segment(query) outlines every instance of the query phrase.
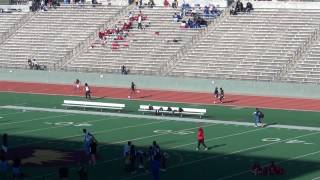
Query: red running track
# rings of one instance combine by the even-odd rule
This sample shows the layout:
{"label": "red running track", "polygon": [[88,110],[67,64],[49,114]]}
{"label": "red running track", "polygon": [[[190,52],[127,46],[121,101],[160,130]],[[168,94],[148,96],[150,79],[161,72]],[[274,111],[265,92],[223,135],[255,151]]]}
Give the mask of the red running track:
{"label": "red running track", "polygon": [[[226,93],[223,105],[226,106],[257,107],[263,108],[292,110],[315,111],[320,111],[320,99],[287,98],[281,97],[254,96],[246,95],[238,95]],[[151,101],[174,102],[190,103],[197,104],[214,104],[214,99],[212,94],[208,93],[194,92],[172,91],[160,90],[140,89],[140,93],[133,95],[132,99]],[[83,96],[82,90],[76,91],[73,85],[52,84],[38,83],[15,82],[7,81],[0,81],[0,91],[5,92],[12,92],[36,94],[62,95],[77,96]],[[91,87],[93,97],[99,97],[114,98],[127,99],[130,94],[129,88],[101,87]]]}

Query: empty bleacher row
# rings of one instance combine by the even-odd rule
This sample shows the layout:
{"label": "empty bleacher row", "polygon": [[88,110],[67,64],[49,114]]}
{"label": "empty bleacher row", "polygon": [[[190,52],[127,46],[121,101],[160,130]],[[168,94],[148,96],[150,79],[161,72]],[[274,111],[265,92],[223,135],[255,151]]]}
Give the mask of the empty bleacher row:
{"label": "empty bleacher row", "polygon": [[62,6],[56,9],[51,9],[45,12],[38,12],[12,36],[3,43],[0,47],[1,56],[0,57],[0,66],[5,67],[26,67],[27,63],[27,59],[36,59],[39,64],[44,64],[50,67],[54,66],[82,41],[84,41],[89,35],[93,33],[101,26],[106,23],[109,19],[117,14],[121,8],[120,6],[99,6],[93,7],[89,5],[82,6],[74,5]]}
{"label": "empty bleacher row", "polygon": [[[139,74],[158,74],[160,66],[167,61],[184,45],[195,35],[201,30],[199,29],[180,29],[180,22],[174,22],[172,17],[175,12],[180,12],[177,9],[161,7],[155,7],[153,8],[142,8],[141,11],[147,18],[147,20],[142,22],[145,27],[143,30],[137,29],[137,22],[133,22],[133,28],[129,32],[129,36],[127,37],[128,45],[127,47],[121,47],[117,49],[112,49],[111,47],[112,41],[107,41],[105,45],[100,44],[96,44],[94,48],[90,48],[73,59],[67,66],[67,70],[86,71],[111,72],[119,72],[122,65],[124,65],[130,69],[130,73]],[[119,20],[119,24],[123,23],[129,17],[124,17]],[[141,9],[133,9],[134,14],[138,14]]]}
{"label": "empty bleacher row", "polygon": [[294,82],[312,83],[316,83],[319,84],[320,82],[320,40],[316,38],[316,40],[306,52],[293,66],[282,79],[283,81]]}
{"label": "empty bleacher row", "polygon": [[236,16],[230,16],[215,29],[210,32],[205,36],[187,53],[182,58],[170,74],[176,76],[190,76],[211,78],[234,79],[263,80],[269,81],[273,80],[282,67],[286,65],[288,61],[302,44],[310,38],[318,27],[320,23],[320,11],[314,10],[282,9],[258,9],[249,14],[240,14]]}
{"label": "empty bleacher row", "polygon": [[3,37],[4,39],[5,37],[9,31],[15,27],[23,18],[25,16],[29,13],[25,12],[13,12],[11,13],[0,13],[0,40],[1,42]]}

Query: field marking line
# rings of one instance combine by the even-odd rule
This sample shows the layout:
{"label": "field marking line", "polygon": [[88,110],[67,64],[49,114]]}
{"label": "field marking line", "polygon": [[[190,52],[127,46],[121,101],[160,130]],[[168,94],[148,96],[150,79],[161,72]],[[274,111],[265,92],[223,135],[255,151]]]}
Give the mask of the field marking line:
{"label": "field marking line", "polygon": [[[130,139],[123,140],[111,143],[105,144],[100,146],[99,150],[104,149],[105,149],[106,146],[119,144],[124,143],[130,141],[136,141],[144,139],[148,139],[148,138],[161,136],[171,134],[171,132],[167,132],[165,133],[161,133],[148,136],[146,136]],[[174,131],[183,131],[195,129],[200,128],[198,127],[194,127],[193,128],[189,128],[177,130]],[[209,127],[214,126],[219,124],[209,124],[201,127],[205,128],[203,127]]]}
{"label": "field marking line", "polygon": [[[162,136],[163,135],[167,135],[171,133],[163,133],[154,135],[140,137],[138,138],[130,139],[119,141],[113,143],[107,144],[100,146],[101,147],[105,147],[109,145],[121,144],[122,143],[130,141],[136,141],[149,138],[154,137]],[[105,164],[109,162],[117,161],[118,160],[123,159],[123,157],[118,157],[116,158],[104,161],[100,163],[97,163],[97,165],[100,165]],[[195,129],[199,127],[193,127],[195,128],[190,128],[178,130],[176,131],[181,131]],[[207,127],[216,125],[218,124],[210,124],[206,126],[201,126],[203,127]],[[45,176],[40,176],[43,177],[50,176],[48,175],[43,175]],[[99,148],[99,150],[106,149],[104,148]],[[53,172],[52,174],[49,175],[51,175],[54,174]]]}
{"label": "field marking line", "polygon": [[[146,126],[153,124],[155,124],[167,122],[168,121],[155,121],[157,122],[146,123],[135,125],[133,125],[122,127],[111,129],[98,131],[92,132],[94,135],[106,133],[113,132],[119,130],[127,129],[132,128]],[[80,137],[84,135],[79,132],[79,134],[75,135],[68,136],[60,138],[54,139],[51,141],[56,141],[68,139],[78,137]],[[48,140],[41,140],[43,141],[34,142],[30,143],[20,144],[18,146],[12,147],[15,148],[23,146],[38,144],[45,142],[48,142]],[[113,119],[117,119],[121,117],[115,117],[117,118],[113,118]]]}
{"label": "field marking line", "polygon": [[314,178],[311,180],[316,180],[320,179],[320,175],[319,177]]}
{"label": "field marking line", "polygon": [[[215,139],[222,139],[226,137],[237,136],[241,134],[244,134],[257,131],[262,130],[267,128],[261,128],[259,129],[249,130],[241,132],[231,134],[208,139],[205,141],[211,141]],[[119,157],[112,159],[107,160],[100,162],[98,162],[96,166],[102,165],[111,162],[123,159],[122,155],[121,157]],[[194,143],[189,143],[177,146],[171,147],[173,148],[169,148],[166,150],[175,149],[176,147],[187,146],[193,144],[197,144],[193,142]],[[51,173],[44,175],[35,177],[35,178],[44,177],[50,176],[55,174],[57,173]],[[133,139],[129,139],[120,141],[118,142],[126,142],[130,140],[132,140]],[[219,124],[215,124],[213,125],[217,125]],[[140,138],[139,140],[141,140]]]}
{"label": "field marking line", "polygon": [[[222,139],[226,138],[240,135],[249,133],[262,130],[264,129],[268,129],[266,128],[257,128],[259,129],[249,130],[245,131],[231,134],[217,137],[213,138],[205,139],[205,142],[210,142],[215,140]],[[176,146],[169,149],[176,149],[178,148],[187,146],[192,145],[196,145],[197,143],[198,142],[194,142],[186,144]]]}
{"label": "field marking line", "polygon": [[[82,114],[91,115],[116,116],[121,117],[140,118],[158,120],[170,120],[184,122],[214,123],[218,124],[237,125],[254,127],[254,123],[250,121],[251,122],[243,122],[233,121],[223,120],[205,119],[201,119],[189,118],[183,117],[185,118],[170,116],[164,116],[166,117],[160,116],[153,116],[149,115],[133,114],[120,113],[110,112],[97,112],[91,111],[69,110],[61,109],[41,108],[35,107],[13,106],[4,106],[1,108],[10,109],[17,109],[35,111],[57,112],[61,113]],[[293,125],[281,125],[278,124],[274,125],[267,125],[268,127],[277,128],[287,129],[302,130],[319,131],[320,133],[320,127],[297,126]]]}
{"label": "field marking line", "polygon": [[[0,114],[3,116],[15,115],[15,114],[28,113],[26,112],[21,112],[23,111],[19,112],[16,112],[12,113]],[[29,112],[31,111],[27,111]]]}
{"label": "field marking line", "polygon": [[8,122],[6,123],[0,123],[0,126],[8,125],[17,124],[29,122],[42,120],[47,119],[56,118],[68,116],[75,116],[71,114],[64,114],[62,115],[48,116],[37,118],[35,118],[23,121]]}
{"label": "field marking line", "polygon": [[[238,150],[234,151],[233,152],[221,155],[217,155],[211,156],[204,158],[191,161],[184,163],[171,166],[167,168],[167,170],[177,168],[184,166],[185,166],[196,163],[208,160],[216,159],[217,158],[231,155],[244,152],[250,150],[257,149],[263,147],[269,146],[290,140],[299,138],[313,135],[318,134],[320,133],[320,132],[312,132],[314,133],[310,133],[294,137],[290,138],[275,142],[265,144],[257,146],[253,146],[251,147]],[[122,178],[121,180],[132,179],[136,178],[137,177],[148,175],[150,173],[146,173],[142,174],[139,174],[139,175]]]}
{"label": "field marking line", "polygon": [[[305,157],[316,154],[320,153],[320,149],[319,151],[317,151],[310,153],[304,154],[290,158],[289,159],[277,162],[275,162],[275,164],[279,164],[294,160],[303,158],[304,157]],[[251,172],[251,170],[246,170],[244,171],[243,171],[233,174],[223,177],[216,179],[219,180],[223,180],[228,179],[244,174]],[[266,164],[262,165],[264,166],[268,165]]]}
{"label": "field marking line", "polygon": [[[154,102],[171,103],[179,103],[186,104],[204,106],[202,105],[210,106],[229,107],[233,107],[252,108],[256,108],[257,106],[244,105],[228,104],[224,103],[220,105],[221,104],[207,103],[200,103],[181,101],[172,101],[168,100],[166,101],[162,100],[158,100],[146,99],[136,98],[138,99],[133,99],[131,100],[138,101]],[[20,92],[8,90],[0,90],[0,92],[6,93],[25,94],[44,95],[64,96],[69,97],[82,97],[84,96],[76,95],[70,95],[55,93],[46,93],[28,92]],[[267,106],[258,106],[263,109],[278,110],[298,111],[309,112],[320,112],[320,110],[301,109],[295,108],[279,108]],[[125,98],[122,98],[108,97],[108,99],[123,100],[125,100]],[[307,98],[296,98],[298,101],[302,99],[309,99]],[[257,95],[260,97],[267,97],[269,96],[265,96]],[[233,94],[231,95],[236,95],[237,97],[237,94]],[[272,96],[271,96],[269,97],[274,97]],[[290,97],[288,98],[293,98],[291,97]]]}
{"label": "field marking line", "polygon": [[[14,135],[25,134],[31,132],[41,131],[51,129],[61,128],[65,127],[69,127],[71,126],[63,125],[56,125],[56,126],[44,128],[35,129],[23,131],[21,131],[17,133],[12,133],[12,132],[9,134]],[[113,120],[121,118],[119,117],[115,118],[101,118],[96,120],[88,121],[91,123],[104,121],[102,120]],[[83,128],[85,128],[84,126]]]}

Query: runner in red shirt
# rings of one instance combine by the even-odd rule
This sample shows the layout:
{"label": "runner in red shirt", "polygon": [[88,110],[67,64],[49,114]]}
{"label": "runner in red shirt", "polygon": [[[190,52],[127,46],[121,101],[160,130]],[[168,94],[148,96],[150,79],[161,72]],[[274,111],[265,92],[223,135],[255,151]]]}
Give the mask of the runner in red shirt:
{"label": "runner in red shirt", "polygon": [[198,130],[197,136],[198,140],[198,145],[196,149],[197,150],[201,149],[200,148],[200,144],[201,145],[206,149],[204,150],[208,150],[208,149],[204,142],[204,132],[202,128],[200,127]]}

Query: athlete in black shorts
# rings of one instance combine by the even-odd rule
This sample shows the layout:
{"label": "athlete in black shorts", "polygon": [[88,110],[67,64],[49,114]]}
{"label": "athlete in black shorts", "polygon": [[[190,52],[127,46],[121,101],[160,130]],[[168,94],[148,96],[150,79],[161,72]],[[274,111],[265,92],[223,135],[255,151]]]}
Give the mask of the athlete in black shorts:
{"label": "athlete in black shorts", "polygon": [[219,97],[220,103],[224,103],[223,102],[222,100],[224,99],[224,91],[221,87],[220,90],[220,99]]}
{"label": "athlete in black shorts", "polygon": [[133,97],[132,96],[136,94],[136,86],[133,81],[131,84],[131,90],[129,98]]}
{"label": "athlete in black shorts", "polygon": [[91,99],[91,93],[89,85],[86,83],[85,84],[85,96],[87,100],[88,98]]}

